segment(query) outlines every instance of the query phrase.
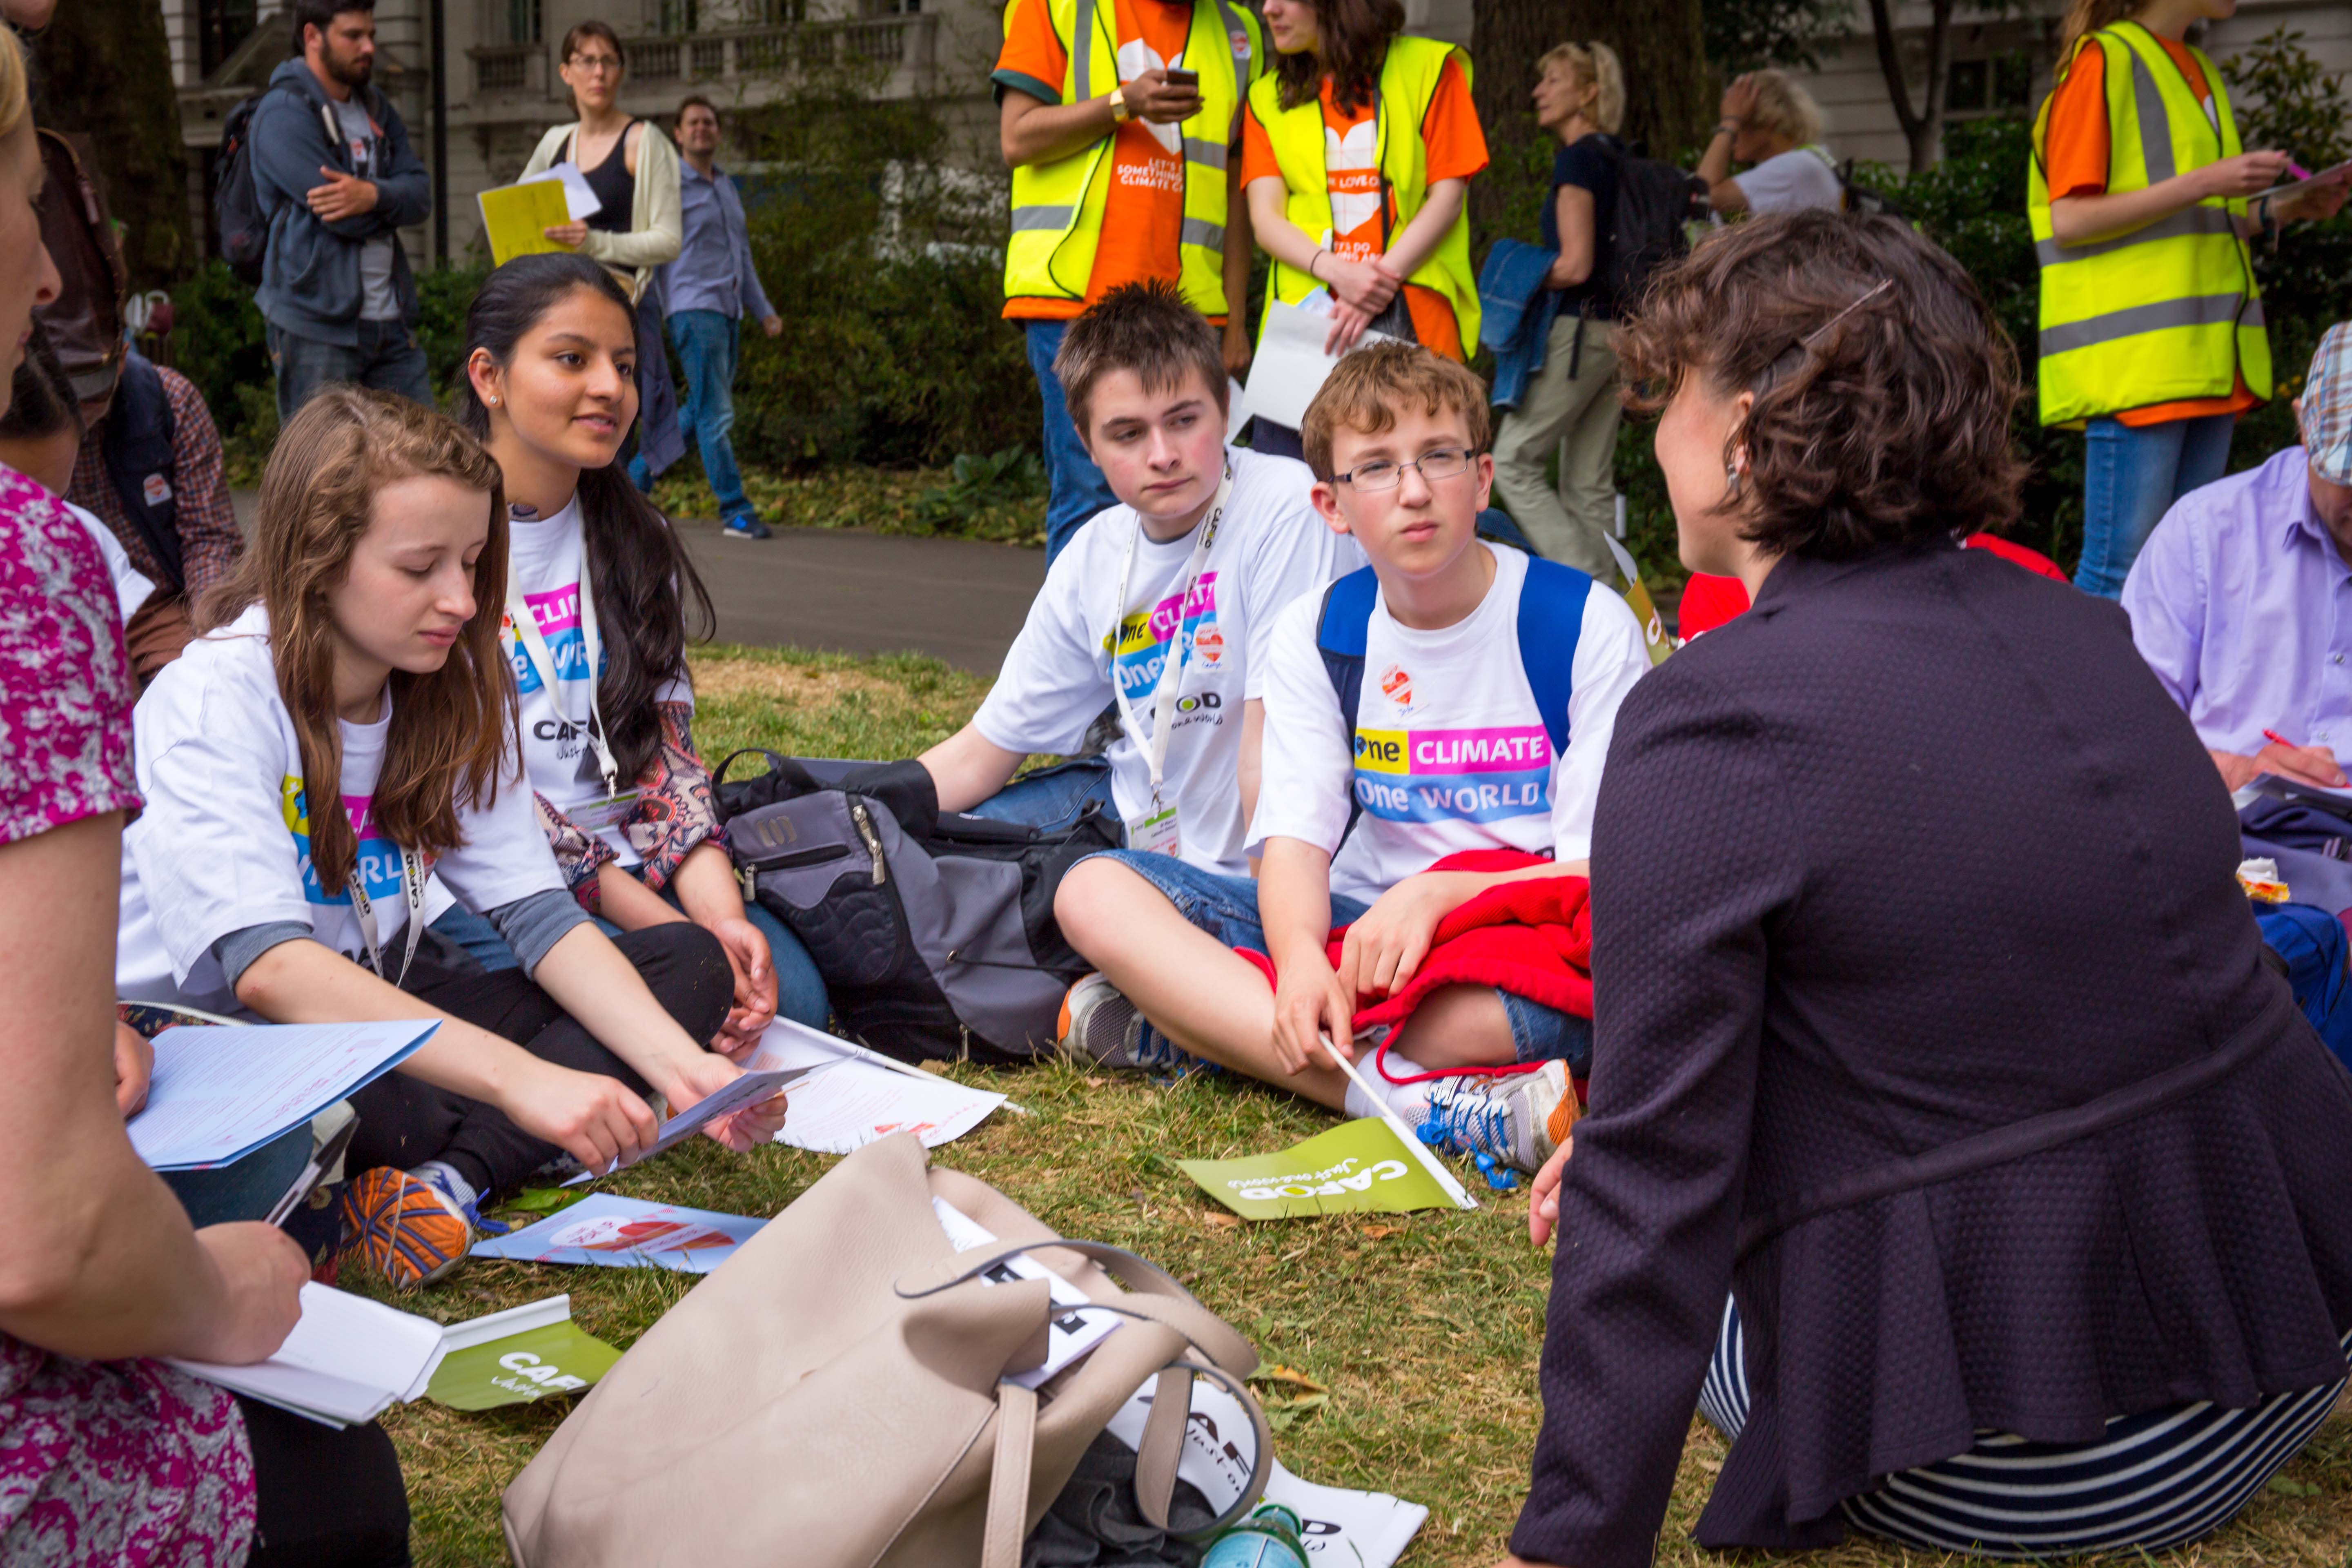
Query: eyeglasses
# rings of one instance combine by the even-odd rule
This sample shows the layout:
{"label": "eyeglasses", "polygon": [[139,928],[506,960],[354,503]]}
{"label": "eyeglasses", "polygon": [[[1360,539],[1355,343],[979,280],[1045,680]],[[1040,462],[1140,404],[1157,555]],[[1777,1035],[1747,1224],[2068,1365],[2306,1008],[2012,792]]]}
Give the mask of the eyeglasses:
{"label": "eyeglasses", "polygon": [[1360,491],[1382,491],[1399,487],[1405,468],[1417,468],[1425,481],[1433,483],[1458,477],[1467,470],[1473,455],[1461,447],[1442,447],[1424,453],[1419,459],[1402,463],[1381,459],[1362,463],[1348,472],[1335,475],[1333,482],[1349,484]]}
{"label": "eyeglasses", "polygon": [[591,55],[583,54],[574,56],[569,63],[583,72],[606,72],[618,73],[622,68],[623,62],[618,57],[610,55]]}

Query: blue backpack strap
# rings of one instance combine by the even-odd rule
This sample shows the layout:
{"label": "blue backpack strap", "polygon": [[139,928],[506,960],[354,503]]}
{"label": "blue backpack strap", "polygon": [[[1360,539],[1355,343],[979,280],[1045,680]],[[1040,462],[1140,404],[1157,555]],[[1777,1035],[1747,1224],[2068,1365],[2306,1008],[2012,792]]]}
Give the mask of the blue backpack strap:
{"label": "blue backpack strap", "polygon": [[[1366,658],[1369,622],[1378,596],[1378,579],[1373,570],[1368,566],[1334,581],[1326,590],[1318,621],[1318,647],[1339,704],[1346,738],[1352,756]],[[1350,776],[1349,785],[1350,809],[1344,837],[1351,832],[1362,810]]]}
{"label": "blue backpack strap", "polygon": [[1378,596],[1378,578],[1369,566],[1336,580],[1326,589],[1318,626],[1318,647],[1340,706],[1343,723],[1351,745],[1358,721],[1370,618]]}
{"label": "blue backpack strap", "polygon": [[[1530,555],[1518,605],[1517,626],[1519,655],[1556,759],[1565,752],[1568,741],[1573,665],[1592,578],[1580,570]],[[1359,651],[1358,668],[1360,677],[1361,655]]]}

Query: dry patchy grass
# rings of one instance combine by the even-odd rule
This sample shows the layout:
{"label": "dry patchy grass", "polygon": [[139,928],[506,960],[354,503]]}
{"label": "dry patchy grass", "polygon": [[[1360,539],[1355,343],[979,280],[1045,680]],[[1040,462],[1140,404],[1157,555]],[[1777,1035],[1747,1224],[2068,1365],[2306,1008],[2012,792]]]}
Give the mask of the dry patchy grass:
{"label": "dry patchy grass", "polygon": [[[1284,1463],[1312,1480],[1391,1491],[1430,1507],[1431,1518],[1405,1560],[1412,1568],[1484,1568],[1496,1560],[1523,1491],[1528,1454],[1539,1415],[1535,1381],[1549,1261],[1526,1243],[1524,1195],[1483,1194],[1479,1211],[1237,1224],[1175,1169],[1174,1159],[1274,1152],[1330,1125],[1327,1115],[1286,1096],[1226,1079],[1195,1079],[1167,1089],[1050,1063],[1015,1073],[958,1069],[954,1076],[1009,1091],[1029,1114],[1001,1113],[936,1158],[998,1185],[1062,1232],[1128,1247],[1165,1265],[1276,1360],[1299,1368],[1331,1389],[1331,1403],[1295,1422],[1278,1438]],[[932,663],[719,647],[697,662],[703,743],[714,757],[742,744],[807,754],[906,756],[962,723],[987,683]],[[466,1415],[419,1403],[386,1416],[409,1475],[418,1563],[431,1568],[501,1563],[499,1494],[565,1414],[565,1405]],[[2304,1495],[2267,1492],[2229,1530],[2159,1561],[2184,1568],[2352,1568],[2352,1422],[2335,1420],[2284,1475]],[[451,1321],[569,1289],[577,1322],[610,1342],[627,1346],[691,1287],[692,1278],[639,1269],[561,1269],[483,1260],[403,1305]],[[699,1140],[606,1184],[619,1193],[744,1215],[772,1215],[823,1175],[832,1159],[773,1146],[738,1159]],[[1724,1454],[1712,1429],[1695,1422],[1660,1544],[1662,1564],[1710,1563],[1686,1538]],[[1860,1542],[1801,1560],[1822,1568],[1920,1568],[1943,1560]]]}

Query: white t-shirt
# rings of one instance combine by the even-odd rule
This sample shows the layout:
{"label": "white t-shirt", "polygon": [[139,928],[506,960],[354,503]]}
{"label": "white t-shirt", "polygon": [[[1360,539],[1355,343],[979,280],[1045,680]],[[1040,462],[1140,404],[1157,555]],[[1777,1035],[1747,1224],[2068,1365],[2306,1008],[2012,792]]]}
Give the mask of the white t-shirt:
{"label": "white t-shirt", "polygon": [[[582,522],[577,494],[562,510],[544,520],[510,520],[509,581],[534,616],[556,668],[553,699],[545,679],[509,616],[501,615],[500,638],[515,675],[520,699],[523,753],[531,788],[612,846],[624,867],[636,867],[643,859],[619,826],[597,823],[608,796],[597,752],[586,731],[591,710],[588,655],[581,610]],[[684,681],[671,681],[657,691],[656,701],[693,703],[692,687]],[[609,647],[614,629],[608,619],[600,619],[599,675],[609,659]],[[618,781],[625,797],[635,785],[632,779]]]}
{"label": "white t-shirt", "polygon": [[116,593],[120,610],[125,625],[154,590],[155,584],[134,567],[120,540],[99,517],[83,508],[68,501],[61,502],[92,537],[105,561]]}
{"label": "white t-shirt", "polygon": [[[137,704],[133,726],[134,763],[144,811],[125,831],[117,963],[118,995],[235,1013],[238,1006],[210,949],[223,936],[257,926],[287,921],[308,925],[318,941],[357,961],[366,948],[346,891],[320,888],[309,854],[309,809],[297,735],[278,689],[269,656],[266,611],[256,605],[231,624],[191,643],[180,658],[166,666]],[[457,810],[462,846],[435,862],[422,905],[428,922],[459,900],[479,912],[564,886],[523,784],[518,775],[501,784],[491,805]],[[372,900],[386,966],[397,973],[408,920],[398,847],[374,829],[370,808],[391,720],[388,702],[383,718],[372,724],[341,723],[341,795],[360,839],[357,868]]]}
{"label": "white t-shirt", "polygon": [[[1448,854],[1470,849],[1516,848],[1569,861],[1588,858],[1597,791],[1620,702],[1650,665],[1640,624],[1621,596],[1597,582],[1589,593],[1572,664],[1567,749],[1556,758],[1519,657],[1516,618],[1528,559],[1519,552],[1483,544],[1496,557],[1496,576],[1478,608],[1454,626],[1433,631],[1407,628],[1390,617],[1382,593],[1370,615],[1356,733],[1346,735],[1339,701],[1316,642],[1320,602],[1295,603],[1278,620],[1265,668],[1265,738],[1259,803],[1248,838],[1252,853],[1275,836],[1299,839],[1333,853],[1332,890],[1368,901]],[[1351,834],[1348,830],[1351,793],[1364,808]]]}
{"label": "white t-shirt", "polygon": [[[1133,509],[1116,505],[1088,521],[1059,555],[974,722],[989,742],[1015,752],[1070,753],[1114,699],[1114,668],[1148,736],[1161,668],[1170,657],[1181,657],[1181,686],[1165,765],[1160,801],[1177,805],[1179,856],[1202,869],[1245,877],[1238,776],[1244,701],[1259,697],[1264,647],[1277,613],[1297,597],[1315,595],[1363,560],[1353,540],[1332,532],[1309,506],[1312,475],[1301,462],[1227,447],[1234,480],[1224,515],[1188,602],[1177,605],[1197,531],[1165,543],[1140,538]],[[1137,738],[1123,733],[1108,749],[1115,808],[1128,821],[1147,814],[1150,801],[1149,757]],[[1137,541],[1127,605],[1113,608],[1129,540]],[[1116,656],[1110,650],[1114,621],[1119,625]]]}
{"label": "white t-shirt", "polygon": [[1749,212],[1758,215],[1811,209],[1839,211],[1843,205],[1843,193],[1837,174],[1825,151],[1816,146],[1803,146],[1775,155],[1732,177],[1748,199]]}

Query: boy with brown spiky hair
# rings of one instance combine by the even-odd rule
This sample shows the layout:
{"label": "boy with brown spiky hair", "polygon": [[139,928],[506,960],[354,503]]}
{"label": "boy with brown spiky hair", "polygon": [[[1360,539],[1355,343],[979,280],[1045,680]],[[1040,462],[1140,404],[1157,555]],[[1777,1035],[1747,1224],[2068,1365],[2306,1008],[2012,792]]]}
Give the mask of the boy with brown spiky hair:
{"label": "boy with brown spiky hair", "polygon": [[[1584,870],[1598,785],[1619,702],[1649,665],[1639,624],[1621,598],[1583,574],[1479,541],[1475,525],[1491,486],[1486,392],[1472,373],[1415,346],[1382,344],[1343,358],[1307,412],[1301,433],[1318,511],[1333,531],[1351,534],[1372,564],[1285,610],[1265,657],[1264,774],[1248,846],[1263,857],[1258,882],[1210,879],[1121,852],[1089,858],[1064,879],[1055,907],[1065,935],[1101,973],[1074,994],[1073,1012],[1124,1024],[1131,1056],[1200,1056],[1361,1116],[1378,1109],[1328,1061],[1328,1050],[1350,1050],[1358,1000],[1397,995],[1423,962],[1441,918],[1492,886]],[[1546,1121],[1591,1052],[1590,1022],[1502,989],[1462,983],[1430,991],[1389,1043],[1391,1071],[1458,1075],[1383,1089],[1389,1107],[1442,1144],[1533,1172],[1555,1147]],[[1448,855],[1496,848],[1547,856],[1545,862],[1504,873],[1429,868]],[[1278,977],[1273,994],[1236,946],[1266,952]],[[1491,1081],[1477,1070],[1538,1062],[1541,1070]],[[1328,962],[1325,942],[1335,926],[1348,927],[1339,963]]]}

